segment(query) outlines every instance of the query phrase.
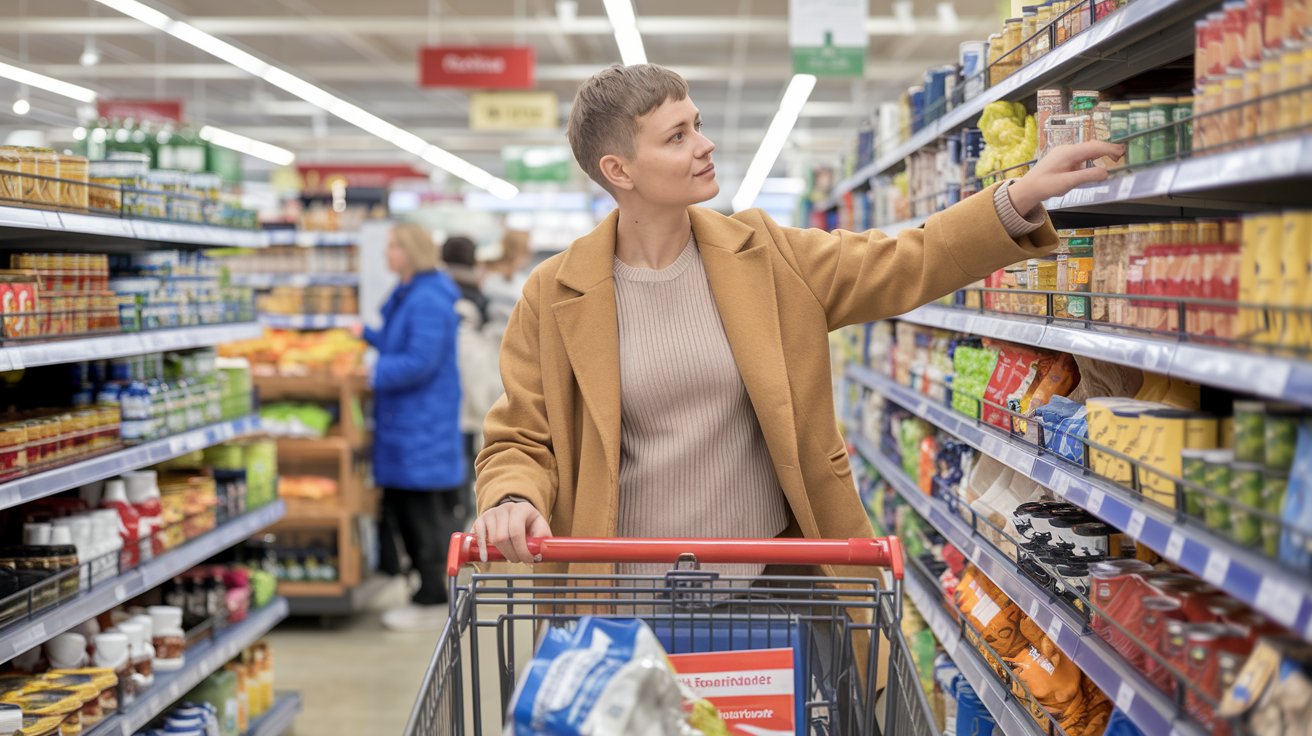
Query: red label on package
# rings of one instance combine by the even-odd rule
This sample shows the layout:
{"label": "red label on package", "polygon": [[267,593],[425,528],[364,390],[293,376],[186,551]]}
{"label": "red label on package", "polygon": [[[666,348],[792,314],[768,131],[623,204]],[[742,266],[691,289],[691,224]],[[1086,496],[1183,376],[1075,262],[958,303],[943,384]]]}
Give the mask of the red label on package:
{"label": "red label on package", "polygon": [[696,694],[715,705],[731,734],[746,736],[792,736],[795,732],[795,705],[794,650],[789,648],[692,654],[669,655],[669,660],[681,682]]}

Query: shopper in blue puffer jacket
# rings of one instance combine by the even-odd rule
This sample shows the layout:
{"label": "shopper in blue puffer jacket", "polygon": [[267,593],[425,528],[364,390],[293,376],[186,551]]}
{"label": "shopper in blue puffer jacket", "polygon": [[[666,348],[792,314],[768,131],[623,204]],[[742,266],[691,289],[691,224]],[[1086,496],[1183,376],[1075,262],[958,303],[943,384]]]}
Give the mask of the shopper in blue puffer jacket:
{"label": "shopper in blue puffer jacket", "polygon": [[444,574],[449,536],[455,530],[455,509],[467,471],[460,423],[461,395],[456,346],[459,317],[454,307],[461,293],[449,275],[437,269],[437,251],[428,233],[416,224],[400,224],[392,230],[386,252],[388,268],[398,275],[400,283],[382,307],[383,328],[365,330],[364,337],[379,353],[371,381],[374,394],[375,426],[373,445],[373,475],[383,492],[381,529],[384,571],[400,572],[393,535],[399,532],[413,568],[418,571],[421,583],[409,606],[385,612],[382,623],[390,629],[413,631],[440,628],[444,617],[440,606],[448,601]]}

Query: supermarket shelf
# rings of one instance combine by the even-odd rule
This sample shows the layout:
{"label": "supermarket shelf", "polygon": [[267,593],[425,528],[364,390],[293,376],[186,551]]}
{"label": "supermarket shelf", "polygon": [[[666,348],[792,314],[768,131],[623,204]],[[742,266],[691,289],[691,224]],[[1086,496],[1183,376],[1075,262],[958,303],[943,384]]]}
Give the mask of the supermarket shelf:
{"label": "supermarket shelf", "polygon": [[352,452],[354,448],[346,438],[341,436],[328,436],[319,438],[299,437],[277,437],[278,452],[294,456],[332,456]]}
{"label": "supermarket shelf", "polygon": [[985,539],[976,535],[966,521],[952,512],[944,501],[925,495],[890,457],[879,451],[865,437],[853,436],[851,440],[861,456],[875,466],[890,486],[1015,602],[1108,696],[1113,698],[1144,733],[1202,733],[1198,726],[1185,718],[1168,695],[1158,690],[1102,639],[1090,631],[1079,616],[1039,587],[1017,569],[1017,565]]}
{"label": "supermarket shelf", "polygon": [[281,518],[286,510],[282,500],[247,513],[148,561],[117,577],[98,584],[74,597],[23,622],[0,630],[0,662],[6,661],[131,598],[151,590],[214,555],[237,544]]}
{"label": "supermarket shelf", "polygon": [[252,378],[262,400],[302,399],[300,400],[315,399],[327,401],[337,401],[342,398],[343,390],[357,394],[367,393],[369,389],[367,376],[360,375],[338,376],[328,374],[294,375],[264,375],[254,374]]}
{"label": "supermarket shelf", "polygon": [[1045,732],[1029,715],[1025,708],[998,679],[981,653],[969,643],[962,640],[959,625],[950,618],[943,605],[942,596],[930,588],[919,573],[912,571],[904,577],[904,589],[928,626],[994,719],[1003,734],[1010,736],[1042,736]]}
{"label": "supermarket shelf", "polygon": [[849,365],[846,372],[848,378],[883,395],[913,413],[1052,490],[1055,496],[1084,508],[1107,523],[1118,528],[1164,557],[1312,642],[1312,579],[1296,574],[1250,548],[1236,544],[1203,527],[1179,519],[1171,511],[1146,500],[1118,484],[1085,475],[1083,468],[1050,456],[1040,456],[999,430],[987,427],[865,368]]}
{"label": "supermarket shelf", "polygon": [[1137,171],[1115,174],[1107,181],[1078,188],[1061,197],[1049,199],[1043,205],[1067,226],[1072,214],[1132,214],[1178,216],[1202,212],[1222,212],[1260,207],[1270,209],[1286,204],[1306,203],[1305,188],[1287,186],[1288,180],[1312,178],[1312,135],[1305,135],[1148,167]]}
{"label": "supermarket shelf", "polygon": [[231,277],[231,282],[237,286],[261,289],[277,287],[340,286],[356,286],[359,282],[359,275],[354,273],[311,273],[307,274],[236,274]]}
{"label": "supermarket shelf", "polygon": [[360,612],[391,582],[391,578],[378,574],[367,575],[358,585],[348,587],[341,583],[279,583],[279,594],[288,597],[293,616],[333,616],[348,615]]}
{"label": "supermarket shelf", "polygon": [[354,245],[358,242],[360,233],[353,231],[307,231],[292,229],[273,229],[264,231],[267,244],[273,246],[287,246],[294,245],[304,247],[342,247]]}
{"label": "supermarket shelf", "polygon": [[342,328],[349,328],[361,322],[360,317],[356,315],[336,314],[301,314],[295,315],[273,314],[260,314],[259,319],[261,324],[267,327],[278,329],[300,329],[304,330]]}
{"label": "supermarket shelf", "polygon": [[314,597],[338,597],[343,595],[349,590],[345,584],[338,582],[314,582],[292,581],[278,581],[278,588],[279,594],[291,598]]}
{"label": "supermarket shelf", "polygon": [[276,598],[264,608],[251,612],[246,620],[222,631],[212,640],[193,647],[186,652],[186,665],[180,671],[169,673],[155,673],[156,683],[137,699],[131,706],[86,732],[85,736],[131,736],[143,728],[210,675],[268,633],[289,614],[289,606],[284,598]]}
{"label": "supermarket shelf", "polygon": [[253,322],[231,324],[209,325],[140,332],[17,344],[0,348],[0,371],[17,370],[29,367],[114,358],[160,352],[218,345],[222,343],[258,337],[262,332],[260,324]]}
{"label": "supermarket shelf", "polygon": [[302,710],[302,698],[298,692],[278,692],[273,707],[252,722],[246,732],[246,736],[282,736],[290,731],[297,714]]}
{"label": "supermarket shelf", "polygon": [[[0,205],[0,235],[6,239],[44,238],[53,233],[59,234],[63,240],[76,239],[88,245],[150,242],[180,246],[236,247],[258,248],[266,246],[268,241],[262,231],[187,223],[140,220],[103,215],[81,214]],[[74,238],[68,236],[86,236]]]}
{"label": "supermarket shelf", "polygon": [[[907,157],[946,134],[961,128],[982,112],[987,104],[1000,100],[1017,100],[1062,80],[1068,87],[1101,89],[1163,63],[1187,55],[1194,42],[1192,20],[1217,3],[1192,0],[1137,0],[1058,47],[1039,60],[1022,68],[1001,82],[953,109],[915,134],[905,143],[894,148],[837,185],[834,195],[817,206],[824,211],[837,207],[842,196],[865,186],[870,179],[898,165]],[[1098,75],[1090,74],[1081,79],[1080,72],[1114,56],[1117,62],[1102,65]]]}
{"label": "supermarket shelf", "polygon": [[218,423],[165,438],[141,444],[0,484],[0,509],[7,508],[146,466],[156,464],[248,434],[258,431],[260,427],[258,416],[252,415],[234,420]]}
{"label": "supermarket shelf", "polygon": [[1312,406],[1312,362],[1187,342],[1171,342],[1116,332],[1114,327],[1103,325],[1095,329],[1042,323],[1042,318],[977,313],[961,308],[928,305],[902,315],[898,319],[926,326],[1006,340],[1108,361],[1234,391]]}

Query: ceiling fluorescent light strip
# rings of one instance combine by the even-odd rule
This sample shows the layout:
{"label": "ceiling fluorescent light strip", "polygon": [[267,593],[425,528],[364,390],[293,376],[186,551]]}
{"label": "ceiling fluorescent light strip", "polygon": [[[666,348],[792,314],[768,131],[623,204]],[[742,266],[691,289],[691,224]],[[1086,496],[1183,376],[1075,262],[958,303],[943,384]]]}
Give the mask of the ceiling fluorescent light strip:
{"label": "ceiling fluorescent light strip", "polygon": [[206,125],[199,130],[199,137],[207,142],[264,160],[280,166],[288,166],[294,161],[295,155],[292,151],[229,131],[211,126]]}
{"label": "ceiling fluorescent light strip", "polygon": [[242,50],[183,21],[177,20],[137,0],[96,0],[104,5],[171,35],[283,90],[462,179],[503,199],[513,198],[519,192],[516,187],[450,152],[428,143],[421,138],[303,79]]}
{"label": "ceiling fluorescent light strip", "polygon": [[733,210],[740,211],[752,206],[760,192],[763,184],[773,167],[804,106],[815,86],[817,77],[806,74],[793,75],[784,94],[779,107],[760,145],[749,166],[739,190],[732,200]]}
{"label": "ceiling fluorescent light strip", "polygon": [[0,63],[0,77],[6,78],[27,86],[41,89],[85,103],[94,102],[97,96],[96,91],[5,63]]}
{"label": "ceiling fluorescent light strip", "polygon": [[648,63],[641,35],[638,31],[636,17],[630,0],[604,0],[605,9],[614,32],[614,36],[620,51],[622,63],[626,66]]}

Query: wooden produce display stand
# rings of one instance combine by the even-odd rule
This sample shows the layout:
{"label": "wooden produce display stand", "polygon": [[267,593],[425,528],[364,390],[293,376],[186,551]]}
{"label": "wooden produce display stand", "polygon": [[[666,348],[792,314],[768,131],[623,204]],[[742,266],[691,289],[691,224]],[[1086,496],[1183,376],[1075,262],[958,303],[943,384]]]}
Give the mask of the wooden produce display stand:
{"label": "wooden produce display stand", "polygon": [[271,531],[275,532],[333,530],[337,538],[337,581],[279,581],[279,593],[289,599],[292,615],[345,615],[362,609],[379,585],[365,571],[361,524],[371,524],[377,513],[379,497],[368,479],[367,464],[370,441],[367,429],[361,425],[352,407],[364,405],[370,391],[364,376],[339,377],[325,374],[305,376],[270,375],[253,377],[261,402],[290,401],[337,403],[340,420],[324,438],[277,437],[279,470],[282,475],[317,475],[336,479],[338,490],[336,497],[319,500],[286,498],[287,514]]}

